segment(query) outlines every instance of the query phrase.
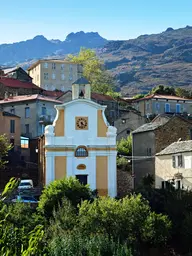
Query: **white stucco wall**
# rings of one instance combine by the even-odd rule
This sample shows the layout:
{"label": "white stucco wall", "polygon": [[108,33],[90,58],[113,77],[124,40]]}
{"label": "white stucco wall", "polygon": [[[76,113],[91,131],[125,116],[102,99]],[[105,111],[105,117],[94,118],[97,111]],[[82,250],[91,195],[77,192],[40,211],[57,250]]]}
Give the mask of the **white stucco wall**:
{"label": "white stucco wall", "polygon": [[181,181],[181,183],[184,189],[192,189],[192,152],[185,152],[181,154],[174,154],[175,156],[180,155],[182,155],[183,159],[183,166],[182,168],[178,167],[174,168],[172,165],[172,156],[174,155],[168,155],[156,156],[155,159],[155,187],[160,189],[162,185],[162,181],[167,181],[173,178],[175,174],[180,173],[182,174],[183,178]]}

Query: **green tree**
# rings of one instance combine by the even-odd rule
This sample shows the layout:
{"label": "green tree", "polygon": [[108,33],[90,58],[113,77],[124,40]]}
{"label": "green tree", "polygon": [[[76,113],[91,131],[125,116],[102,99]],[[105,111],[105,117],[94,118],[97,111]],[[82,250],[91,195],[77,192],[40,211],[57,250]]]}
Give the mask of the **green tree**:
{"label": "green tree", "polygon": [[146,96],[145,94],[138,94],[134,96],[133,99],[138,99],[142,98]]}
{"label": "green tree", "polygon": [[132,154],[132,136],[130,135],[126,138],[128,139],[123,138],[118,142],[117,143],[117,150],[120,155],[122,155],[131,156]]}
{"label": "green tree", "polygon": [[166,216],[156,214],[152,212],[147,201],[146,201],[139,195],[137,196],[131,196],[130,198],[126,197],[120,200],[118,200],[111,198],[101,198],[95,199],[93,203],[87,201],[83,201],[79,209],[79,222],[80,232],[85,234],[94,234],[98,233],[102,234],[106,234],[115,239],[122,241],[127,241],[128,245],[139,250],[141,249],[143,244],[149,244],[152,246],[159,246],[163,244],[167,241],[170,231],[171,224]]}
{"label": "green tree", "polygon": [[12,149],[12,145],[9,142],[7,137],[5,136],[7,135],[0,135],[0,168],[1,168],[8,162],[2,159],[7,156],[9,151]]}
{"label": "green tree", "polygon": [[104,70],[104,64],[96,55],[95,51],[90,49],[81,48],[80,52],[77,56],[71,55],[73,54],[68,55],[68,60],[74,62],[74,63],[78,63],[83,65],[83,76],[87,78],[91,85],[92,91],[104,94],[110,93],[114,93],[115,84],[113,79],[109,72]]}
{"label": "green tree", "polygon": [[53,210],[58,208],[58,205],[62,203],[63,198],[65,197],[71,201],[72,205],[76,207],[81,201],[82,200],[87,200],[91,199],[92,195],[92,191],[90,189],[88,185],[84,185],[79,182],[76,178],[70,177],[69,178],[65,178],[60,180],[56,180],[52,182],[44,189],[40,198],[38,209],[41,213],[42,213],[47,217],[51,217],[53,213]]}

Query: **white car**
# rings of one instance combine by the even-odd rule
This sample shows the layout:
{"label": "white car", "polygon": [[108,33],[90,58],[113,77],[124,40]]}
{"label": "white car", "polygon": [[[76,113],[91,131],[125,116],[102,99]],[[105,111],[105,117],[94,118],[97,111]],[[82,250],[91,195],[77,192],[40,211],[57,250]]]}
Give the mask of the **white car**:
{"label": "white car", "polygon": [[18,185],[18,190],[26,190],[34,188],[33,187],[33,182],[30,178],[29,180],[25,179],[27,180],[21,180],[19,186]]}
{"label": "white car", "polygon": [[17,197],[16,195],[16,198],[11,200],[12,202],[16,202],[29,203],[38,203],[38,200],[31,196],[22,196],[18,195]]}

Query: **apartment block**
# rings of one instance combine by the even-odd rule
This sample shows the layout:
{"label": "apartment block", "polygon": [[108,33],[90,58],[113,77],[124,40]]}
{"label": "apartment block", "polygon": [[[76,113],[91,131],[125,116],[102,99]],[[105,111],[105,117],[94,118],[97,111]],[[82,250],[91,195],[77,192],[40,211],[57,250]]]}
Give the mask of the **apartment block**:
{"label": "apartment block", "polygon": [[33,83],[42,88],[46,90],[52,90],[50,91],[59,90],[64,91],[71,90],[72,86],[72,83],[82,76],[82,65],[70,62],[63,60],[47,59],[49,60],[40,60],[38,61],[28,68],[28,72],[29,76],[33,78]]}

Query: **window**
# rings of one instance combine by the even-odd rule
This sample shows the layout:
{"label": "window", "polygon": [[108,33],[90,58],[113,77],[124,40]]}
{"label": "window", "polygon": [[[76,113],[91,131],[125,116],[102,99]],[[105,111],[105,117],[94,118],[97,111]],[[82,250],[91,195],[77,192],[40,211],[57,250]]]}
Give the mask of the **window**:
{"label": "window", "polygon": [[176,189],[181,189],[181,180],[176,180]]}
{"label": "window", "polygon": [[25,118],[29,118],[30,116],[30,109],[31,108],[27,107],[25,109]]}
{"label": "window", "polygon": [[42,115],[46,115],[46,107],[42,107]]}
{"label": "window", "polygon": [[44,80],[49,80],[49,78],[48,73],[44,73]]}
{"label": "window", "polygon": [[52,69],[56,69],[56,63],[52,63]]}
{"label": "window", "polygon": [[69,69],[71,71],[73,71],[73,67],[72,64],[70,64]]}
{"label": "window", "polygon": [[175,156],[172,156],[172,167],[175,168],[176,168],[176,161]]}
{"label": "window", "polygon": [[184,167],[183,158],[183,156],[181,155],[175,155],[177,156],[172,156],[172,167],[175,168],[179,168]]}
{"label": "window", "polygon": [[155,109],[158,110],[160,109],[160,105],[157,101],[155,104]]}
{"label": "window", "polygon": [[26,124],[25,127],[25,133],[28,134],[29,134],[29,124]]}
{"label": "window", "polygon": [[61,91],[65,92],[64,91],[64,86],[61,86]]}
{"label": "window", "polygon": [[178,167],[182,167],[183,166],[182,159],[182,155],[179,155],[178,158]]}
{"label": "window", "polygon": [[15,133],[15,120],[10,120],[10,133]]}
{"label": "window", "polygon": [[61,70],[64,70],[64,64],[61,64]]}
{"label": "window", "polygon": [[176,104],[176,113],[181,113],[181,105],[180,104]]}
{"label": "window", "polygon": [[152,154],[151,148],[147,148],[147,156],[151,156]]}
{"label": "window", "polygon": [[52,75],[52,79],[55,80],[56,79],[56,75],[53,73]]}
{"label": "window", "polygon": [[127,133],[128,137],[130,134],[130,130],[128,128]]}
{"label": "window", "polygon": [[89,175],[76,175],[76,179],[78,179],[81,184],[86,185],[87,185],[87,176]]}
{"label": "window", "polygon": [[61,80],[64,80],[65,79],[65,75],[63,74],[61,74]]}
{"label": "window", "polygon": [[29,148],[29,139],[25,137],[21,137],[21,148]]}
{"label": "window", "polygon": [[44,63],[44,68],[48,68],[48,63]]}
{"label": "window", "polygon": [[52,91],[56,90],[55,89],[55,86],[53,84],[51,87]]}
{"label": "window", "polygon": [[88,152],[86,147],[84,146],[80,146],[76,149],[75,153],[75,157],[88,157]]}
{"label": "window", "polygon": [[146,111],[149,111],[149,107],[150,107],[149,103],[146,103]]}
{"label": "window", "polygon": [[10,113],[15,114],[15,109],[13,107],[10,111]]}
{"label": "window", "polygon": [[165,113],[170,112],[170,105],[171,104],[167,103],[165,105],[165,112],[167,112]]}
{"label": "window", "polygon": [[115,111],[114,110],[110,110],[110,117],[113,118],[115,117]]}
{"label": "window", "polygon": [[73,78],[72,74],[70,75],[69,76],[69,77],[70,82]]}

